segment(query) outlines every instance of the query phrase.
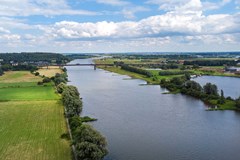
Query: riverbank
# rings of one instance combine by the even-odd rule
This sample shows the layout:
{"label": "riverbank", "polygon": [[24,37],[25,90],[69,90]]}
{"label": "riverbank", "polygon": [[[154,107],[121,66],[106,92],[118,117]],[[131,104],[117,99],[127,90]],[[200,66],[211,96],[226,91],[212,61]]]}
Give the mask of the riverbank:
{"label": "riverbank", "polygon": [[[179,78],[183,75],[173,75],[161,76],[161,79],[157,78],[157,79],[153,77],[148,77],[144,75],[128,71],[124,70],[119,67],[99,67],[99,68],[112,72],[124,75],[127,75],[133,78],[141,79],[146,81],[148,84],[161,85],[159,81],[164,80],[168,81],[174,78]],[[235,101],[230,99],[226,99],[224,104],[219,104],[217,100],[212,99],[208,100],[205,98],[201,98],[199,99],[211,106],[208,110],[239,110],[235,105]],[[176,89],[171,90],[167,93],[170,94],[176,94],[181,93],[185,94],[184,93],[180,91],[182,90],[176,88]],[[164,94],[166,94],[165,92]],[[218,107],[215,107],[216,106]]]}
{"label": "riverbank", "polygon": [[108,71],[116,73],[123,75],[127,75],[132,78],[137,79],[141,79],[145,81],[149,84],[158,85],[159,83],[159,81],[153,80],[153,79],[141,74],[136,73],[124,70],[119,67],[110,67],[110,66],[108,67],[98,66],[98,68]]}

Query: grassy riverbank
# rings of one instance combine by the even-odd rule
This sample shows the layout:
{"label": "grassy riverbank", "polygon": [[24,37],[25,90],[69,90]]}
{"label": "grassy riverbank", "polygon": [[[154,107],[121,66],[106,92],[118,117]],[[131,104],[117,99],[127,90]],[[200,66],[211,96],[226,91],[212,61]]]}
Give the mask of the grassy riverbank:
{"label": "grassy riverbank", "polygon": [[[183,76],[184,76],[184,74],[176,75],[166,75],[162,76],[158,74],[160,72],[155,70],[150,70],[153,76],[152,77],[148,77],[144,75],[128,71],[121,69],[121,67],[114,67],[110,66],[112,67],[99,67],[105,70],[120,74],[125,75],[127,75],[133,78],[141,79],[146,81],[149,84],[160,84],[160,81],[164,79],[167,81],[168,81],[174,78],[179,78]],[[225,103],[221,104],[218,103],[217,100],[207,100],[207,103],[211,105],[212,106],[217,106],[217,108],[213,107],[210,109],[208,110],[239,110],[236,106],[236,104],[234,100],[225,100]],[[174,94],[181,93],[181,90],[177,88],[173,90],[170,90],[169,94]],[[198,74],[205,75],[204,72],[204,71],[196,71],[192,70],[193,75],[194,74]],[[215,74],[211,74],[214,76],[225,76],[227,75]],[[177,72],[181,70],[167,70],[170,71]],[[205,74],[208,75],[210,74]]]}
{"label": "grassy riverbank", "polygon": [[60,96],[56,94],[53,84],[49,83],[41,86],[37,85],[37,81],[41,81],[41,78],[33,75],[29,72],[25,71],[17,71],[13,72],[7,72],[2,76],[0,78],[0,135],[1,138],[0,143],[0,159],[19,160],[32,160],[36,159],[43,160],[71,160],[71,153],[69,141],[61,138],[61,134],[67,133],[66,125],[64,117],[64,109],[60,101]]}

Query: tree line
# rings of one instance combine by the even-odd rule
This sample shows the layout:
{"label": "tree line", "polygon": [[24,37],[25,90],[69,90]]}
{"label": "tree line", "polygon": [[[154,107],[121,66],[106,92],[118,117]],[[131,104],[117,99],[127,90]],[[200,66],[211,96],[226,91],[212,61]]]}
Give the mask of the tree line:
{"label": "tree line", "polygon": [[224,65],[233,66],[237,65],[238,61],[230,60],[195,60],[193,61],[184,61],[184,65],[191,65],[206,66],[222,66]]}
{"label": "tree line", "polygon": [[[75,146],[77,158],[80,160],[80,159],[91,160],[99,160],[103,159],[105,155],[107,155],[108,152],[106,147],[107,145],[106,139],[101,134],[101,133],[96,130],[91,126],[90,125],[85,123],[86,122],[94,120],[88,117],[80,117],[80,115],[82,111],[82,101],[80,97],[80,94],[75,86],[67,85],[66,84],[66,75],[60,75],[57,75],[53,78],[52,78],[55,83],[57,90],[58,93],[62,95],[62,101],[65,107],[65,115],[68,120],[69,120],[69,124],[71,132],[73,142],[71,143]],[[64,81],[60,82],[59,78]]]}
{"label": "tree line", "polygon": [[124,70],[137,73],[139,74],[146,75],[148,77],[152,77],[153,76],[152,73],[146,70],[140,68],[134,67],[127,65],[121,65],[121,68]]}
{"label": "tree line", "polygon": [[23,62],[37,62],[42,61],[51,63],[52,61],[56,61],[56,63],[61,64],[64,62],[68,62],[69,60],[69,58],[61,54],[53,53],[43,53],[39,52],[29,53],[22,52],[24,53],[1,53],[0,55],[0,59],[4,61],[0,62],[3,64],[8,64],[12,61],[20,63]]}

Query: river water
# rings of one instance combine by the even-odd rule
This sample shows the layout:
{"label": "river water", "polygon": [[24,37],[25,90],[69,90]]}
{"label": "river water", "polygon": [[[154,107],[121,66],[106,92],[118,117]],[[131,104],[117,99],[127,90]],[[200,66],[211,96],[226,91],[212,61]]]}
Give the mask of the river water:
{"label": "river water", "polygon": [[201,84],[202,85],[204,85],[209,82],[210,83],[216,84],[218,88],[220,94],[220,92],[221,88],[224,92],[224,96],[226,97],[229,96],[235,99],[236,97],[237,99],[240,95],[240,78],[229,77],[211,76],[201,76],[203,77],[199,77],[192,79],[195,81]]}
{"label": "river water", "polygon": [[[166,91],[157,85],[142,85],[146,82],[136,79],[131,79],[127,76],[120,75],[99,69],[95,70],[91,67],[67,67],[70,82],[69,84],[77,86],[83,99],[83,115],[88,115],[99,120],[91,124],[104,135],[105,135],[108,141],[109,155],[104,159],[109,160],[240,160],[240,113],[232,111],[205,111],[206,107],[202,102],[193,98],[179,94],[175,95],[171,94],[161,94]],[[70,63],[91,63],[91,59],[75,60]]]}

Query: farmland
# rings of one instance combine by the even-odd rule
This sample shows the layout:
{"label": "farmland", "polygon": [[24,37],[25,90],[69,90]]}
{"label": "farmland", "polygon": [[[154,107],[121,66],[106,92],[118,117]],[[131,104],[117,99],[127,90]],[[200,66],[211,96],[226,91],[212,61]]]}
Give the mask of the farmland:
{"label": "farmland", "polygon": [[0,78],[0,147],[0,159],[9,160],[32,160],[36,159],[57,160],[66,160],[71,159],[71,154],[69,141],[60,137],[67,132],[66,125],[63,113],[64,113],[63,107],[60,101],[60,96],[55,93],[53,85],[50,83],[46,85],[37,86],[37,81],[41,81],[41,78],[33,75],[31,73],[23,71],[15,72],[7,72],[2,76]]}
{"label": "farmland", "polygon": [[43,67],[37,71],[41,74],[39,75],[43,75],[47,77],[51,77],[55,76],[56,73],[60,73],[60,74],[64,72],[58,67],[54,66],[50,66],[47,68],[48,67]]}

